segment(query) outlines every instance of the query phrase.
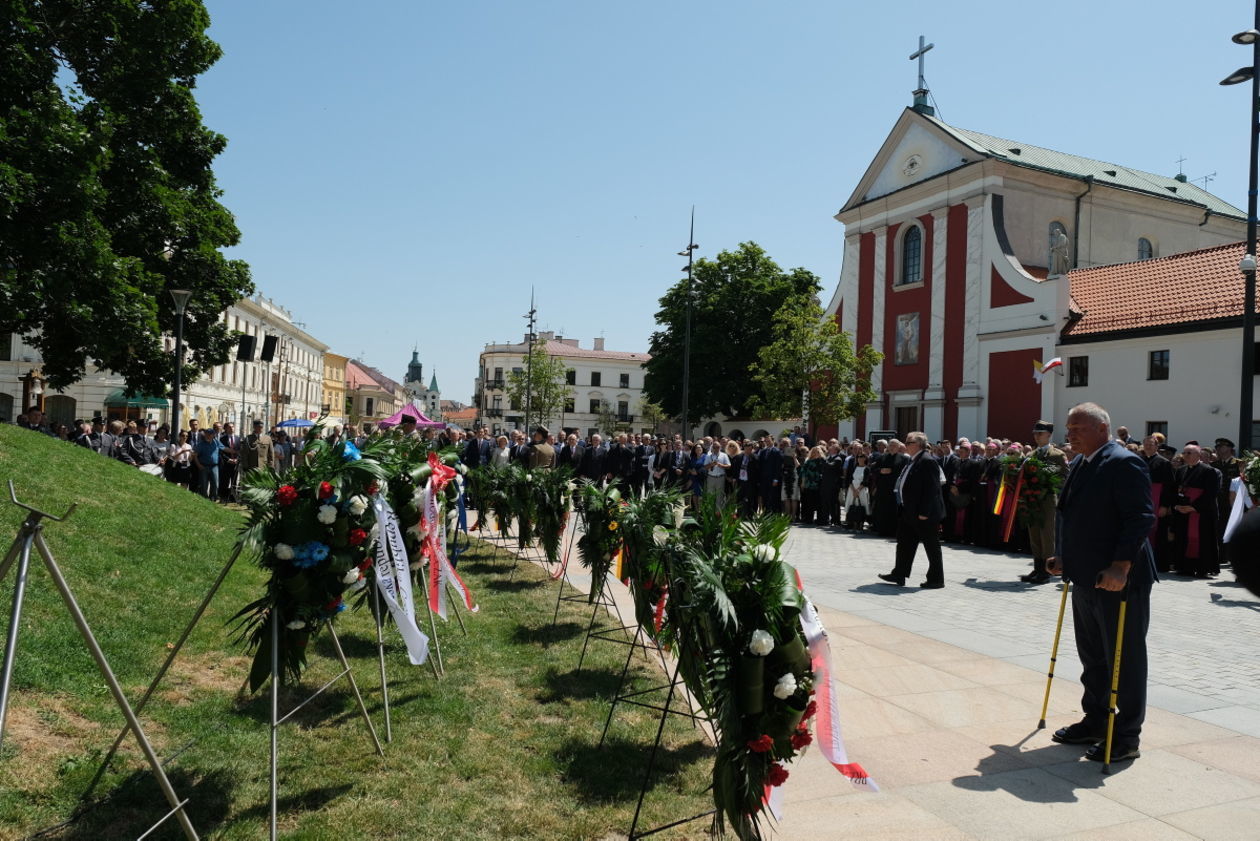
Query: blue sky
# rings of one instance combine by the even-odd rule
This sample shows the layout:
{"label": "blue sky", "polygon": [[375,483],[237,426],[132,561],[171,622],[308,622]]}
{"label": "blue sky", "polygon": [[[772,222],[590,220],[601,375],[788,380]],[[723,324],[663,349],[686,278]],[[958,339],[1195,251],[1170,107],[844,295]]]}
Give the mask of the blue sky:
{"label": "blue sky", "polygon": [[1217,173],[1207,188],[1238,206],[1246,206],[1247,87],[1221,88],[1216,83],[1251,57],[1228,37],[1252,24],[1249,3],[1077,2],[983,6],[920,2],[610,2],[374,0],[355,4],[325,0],[207,0],[214,36],[226,53],[197,87],[205,122],[230,140],[215,170],[244,238],[231,254],[252,264],[255,283],[336,352],[359,357],[400,378],[414,346],[448,398],[468,402],[482,344],[522,337],[531,284],[535,289],[540,325],[584,342],[603,334],[609,349],[645,351],[660,294],[680,277],[690,208],[696,206],[696,238],[703,256],[755,239],[784,267],[804,266],[821,277],[827,298],[839,277],[844,229],[833,218],[911,97],[917,70],[908,57],[922,33],[936,46],[927,56],[926,78],[946,123],[1160,173],[1175,174],[1180,156],[1190,178]]}

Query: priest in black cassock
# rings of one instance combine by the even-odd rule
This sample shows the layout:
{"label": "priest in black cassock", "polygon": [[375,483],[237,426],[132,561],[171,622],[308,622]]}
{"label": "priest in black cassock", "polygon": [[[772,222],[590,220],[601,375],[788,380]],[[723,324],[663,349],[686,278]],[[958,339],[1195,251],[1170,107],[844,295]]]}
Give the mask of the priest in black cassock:
{"label": "priest in black cassock", "polygon": [[1139,454],[1147,464],[1152,484],[1153,505],[1156,516],[1156,520],[1150,536],[1150,540],[1159,572],[1169,572],[1171,568],[1170,556],[1172,535],[1171,526],[1173,509],[1177,494],[1173,468],[1171,462],[1159,453],[1159,439],[1153,435],[1144,438],[1142,450]]}
{"label": "priest in black cassock", "polygon": [[1176,495],[1173,506],[1175,539],[1172,562],[1175,572],[1201,578],[1215,577],[1220,571],[1217,539],[1218,497],[1221,481],[1221,473],[1201,460],[1201,450],[1197,442],[1189,442],[1182,450],[1184,465],[1175,471]]}
{"label": "priest in black cassock", "polygon": [[897,534],[898,506],[896,498],[896,482],[902,470],[912,459],[903,452],[901,442],[894,439],[889,443],[887,448],[872,465],[875,478],[872,500],[873,507],[872,524],[874,531],[884,537],[892,537]]}

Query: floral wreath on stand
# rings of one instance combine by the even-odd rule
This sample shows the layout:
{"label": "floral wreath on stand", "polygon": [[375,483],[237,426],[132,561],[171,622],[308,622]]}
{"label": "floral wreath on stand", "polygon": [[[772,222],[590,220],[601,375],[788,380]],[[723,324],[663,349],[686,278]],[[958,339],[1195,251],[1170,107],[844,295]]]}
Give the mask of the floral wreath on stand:
{"label": "floral wreath on stand", "polygon": [[578,542],[581,563],[591,574],[591,584],[588,599],[592,604],[600,598],[616,557],[622,546],[623,539],[620,529],[623,504],[620,491],[613,485],[603,487],[584,479],[577,491],[583,504],[584,530]]}
{"label": "floral wreath on stand", "polygon": [[304,449],[293,467],[283,478],[268,466],[248,473],[241,480],[241,497],[250,514],[240,539],[244,546],[257,552],[257,563],[270,573],[263,596],[237,612],[241,637],[255,656],[248,679],[251,693],[268,681],[272,667],[269,640],[273,621],[279,623],[280,679],[300,680],[310,639],[346,607],[342,596],[365,587],[364,574],[371,569],[370,534],[376,523],[370,499],[384,484],[387,474],[381,462],[389,459],[390,440],[379,438],[360,451],[351,441],[331,444],[321,436],[319,423],[307,432]]}
{"label": "floral wreath on stand", "polygon": [[650,493],[640,499],[632,499],[622,510],[620,531],[623,540],[622,557],[622,576],[627,582],[634,604],[637,625],[653,640],[658,640],[664,629],[665,608],[667,603],[670,565],[668,551],[671,540],[676,536],[684,521],[681,491],[663,490]]}
{"label": "floral wreath on stand", "polygon": [[1007,493],[1016,495],[1014,501],[1017,505],[1016,516],[1020,525],[1027,526],[1035,510],[1049,497],[1059,493],[1066,477],[1066,467],[1041,457],[1035,450],[1026,456],[1013,454],[1001,456],[999,460],[1003,470],[1003,480]]}
{"label": "floral wreath on stand", "polygon": [[576,485],[572,480],[572,471],[567,466],[547,469],[535,470],[525,475],[528,481],[528,491],[533,501],[533,532],[543,549],[549,564],[559,563],[561,543],[568,522],[571,497]]}

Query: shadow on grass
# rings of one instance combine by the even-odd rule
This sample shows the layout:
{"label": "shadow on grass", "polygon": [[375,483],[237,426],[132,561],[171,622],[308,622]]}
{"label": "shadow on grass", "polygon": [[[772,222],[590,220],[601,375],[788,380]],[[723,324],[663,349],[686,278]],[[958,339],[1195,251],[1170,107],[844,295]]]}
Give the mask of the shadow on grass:
{"label": "shadow on grass", "polygon": [[[39,835],[61,841],[99,841],[103,839],[139,837],[170,809],[154,775],[146,767],[129,775],[108,796],[89,807],[75,820],[59,830]],[[188,799],[186,811],[193,826],[202,838],[211,836],[223,825],[230,813],[235,785],[230,774],[224,770],[198,776],[182,770],[167,768],[166,773],[176,796],[181,800]],[[184,839],[184,835],[176,817],[172,815],[148,839]]]}
{"label": "shadow on grass", "polygon": [[[317,787],[284,795],[285,788],[280,789],[281,795],[277,800],[278,819],[282,816],[292,813],[317,811],[353,789],[352,784],[342,784],[334,786]],[[253,820],[264,821],[268,819],[270,807],[268,800],[241,812],[237,819],[242,821]]]}
{"label": "shadow on grass", "polygon": [[508,581],[496,580],[489,581],[484,585],[485,589],[501,592],[517,593],[542,587],[546,582],[542,580],[513,579]]}
{"label": "shadow on grass", "polygon": [[538,703],[553,703],[569,699],[604,698],[611,699],[620,686],[621,671],[588,668],[561,673],[553,669],[549,669],[543,678],[546,689],[537,696]]}
{"label": "shadow on grass", "polygon": [[521,645],[536,644],[540,643],[546,645],[560,642],[581,636],[585,630],[585,626],[575,622],[561,622],[539,628],[534,628],[523,625],[518,625],[512,634],[511,641],[515,644]]}
{"label": "shadow on grass", "polygon": [[[557,751],[557,761],[565,770],[564,779],[575,791],[578,798],[587,803],[604,803],[610,801],[632,801],[639,795],[651,755],[651,744],[609,736],[601,749],[585,741],[570,740]],[[714,754],[713,747],[697,739],[679,747],[660,746],[656,754],[654,767],[646,782],[647,790],[651,791],[697,762],[711,763]]]}
{"label": "shadow on grass", "polygon": [[[370,637],[357,634],[341,632],[338,636],[341,646],[348,660],[352,662],[362,659],[368,659],[375,660],[377,656],[377,645],[374,635]],[[319,655],[339,664],[336,653],[330,635],[326,633],[320,633],[314,641],[314,651]]]}
{"label": "shadow on grass", "polygon": [[[304,704],[292,717],[287,719],[284,724],[306,729],[335,724],[350,712],[357,716],[358,710],[347,678],[343,677],[316,696],[311,697],[321,684],[282,684],[278,704],[280,718],[286,716],[299,705]],[[270,688],[268,683],[256,695],[251,696],[237,707],[238,713],[263,724],[270,724]],[[365,691],[361,684],[360,691]]]}
{"label": "shadow on grass", "polygon": [[[360,686],[366,708],[378,729],[378,736],[384,740],[383,720],[376,720],[376,716],[383,716],[384,707],[378,683],[370,687]],[[326,722],[330,725],[358,727],[367,735],[358,706],[354,704],[347,710]],[[432,697],[430,692],[417,692],[406,695],[390,695],[391,716],[397,715],[398,711],[415,701]]]}
{"label": "shadow on grass", "polygon": [[496,561],[491,557],[490,559],[464,560],[458,564],[457,569],[461,574],[467,573],[480,574],[507,572],[511,567],[510,559]]}

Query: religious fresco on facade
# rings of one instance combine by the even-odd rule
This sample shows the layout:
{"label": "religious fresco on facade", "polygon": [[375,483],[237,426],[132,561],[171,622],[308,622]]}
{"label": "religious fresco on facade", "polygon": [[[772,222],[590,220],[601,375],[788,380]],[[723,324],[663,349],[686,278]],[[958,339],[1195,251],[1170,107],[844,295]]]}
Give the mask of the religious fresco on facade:
{"label": "religious fresco on facade", "polygon": [[894,360],[895,365],[913,365],[919,362],[920,313],[902,313],[897,316],[897,327]]}

